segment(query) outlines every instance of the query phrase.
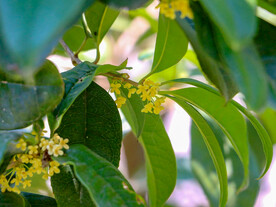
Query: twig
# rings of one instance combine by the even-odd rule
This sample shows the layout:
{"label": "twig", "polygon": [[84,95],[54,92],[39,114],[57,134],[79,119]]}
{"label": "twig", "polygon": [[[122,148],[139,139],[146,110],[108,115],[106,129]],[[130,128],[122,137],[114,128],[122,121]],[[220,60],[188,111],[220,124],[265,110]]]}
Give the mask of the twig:
{"label": "twig", "polygon": [[137,87],[139,84],[136,82],[126,78],[122,77],[121,74],[116,74],[110,72],[102,74],[102,75],[109,77],[115,78],[119,78],[123,79],[123,81],[127,82],[131,84],[132,84],[132,85]]}
{"label": "twig", "polygon": [[73,64],[75,63],[78,64],[82,63],[82,61],[76,57],[75,56],[73,52],[72,51],[65,42],[61,39],[60,41],[59,41],[62,46],[65,50],[68,55],[69,55],[71,59]]}

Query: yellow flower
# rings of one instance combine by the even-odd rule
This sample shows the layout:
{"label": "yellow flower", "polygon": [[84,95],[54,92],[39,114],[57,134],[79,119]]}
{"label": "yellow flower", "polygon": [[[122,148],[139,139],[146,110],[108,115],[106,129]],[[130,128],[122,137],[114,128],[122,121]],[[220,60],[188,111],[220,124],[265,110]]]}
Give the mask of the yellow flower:
{"label": "yellow flower", "polygon": [[142,99],[142,101],[148,100],[149,102],[151,100],[151,96],[147,93],[149,92],[143,92],[141,96],[140,96]]}
{"label": "yellow flower", "polygon": [[13,183],[17,186],[20,184],[21,180],[22,179],[18,177],[20,176],[16,176],[16,178],[14,178],[11,180],[11,184],[13,184]]}
{"label": "yellow flower", "polygon": [[148,113],[152,113],[153,103],[149,102],[151,103],[146,104],[142,110],[141,111],[141,112]]}
{"label": "yellow flower", "polygon": [[18,155],[18,157],[22,162],[23,163],[29,163],[30,159],[34,158],[33,157],[32,155],[24,154],[20,154],[22,155]]}
{"label": "yellow flower", "polygon": [[153,109],[154,107],[154,112],[155,114],[159,114],[164,108],[163,106],[154,106]]}
{"label": "yellow flower", "polygon": [[117,108],[121,108],[122,105],[125,104],[126,100],[127,99],[121,96],[120,97],[119,96],[115,102],[117,104]]}
{"label": "yellow flower", "polygon": [[131,85],[133,84],[127,83],[122,87],[129,89],[133,86]]}
{"label": "yellow flower", "polygon": [[175,12],[180,11],[181,13],[181,18],[187,17],[192,18],[193,18],[193,14],[191,9],[189,5],[189,0],[170,0],[172,1],[164,0],[160,0],[160,1],[159,5],[155,8],[160,8],[160,13],[165,15],[167,17],[173,19],[175,19]]}
{"label": "yellow flower", "polygon": [[27,144],[24,140],[24,139],[21,138],[17,144],[16,143],[16,148],[21,148],[21,150],[25,151],[27,146]]}
{"label": "yellow flower", "polygon": [[120,94],[120,90],[118,89],[122,86],[121,85],[120,83],[111,83],[110,88],[111,86],[111,90],[109,90],[113,93],[114,91],[116,94]]}
{"label": "yellow flower", "polygon": [[129,99],[133,93],[134,94],[136,91],[136,89],[135,88],[131,88],[130,90],[129,88],[128,97]]}
{"label": "yellow flower", "polygon": [[30,155],[34,154],[38,154],[38,146],[36,145],[32,146],[28,146],[29,152]]}
{"label": "yellow flower", "polygon": [[43,150],[41,151],[45,151],[46,150],[49,143],[49,140],[47,140],[44,138],[43,137],[40,141],[39,147]]}
{"label": "yellow flower", "polygon": [[147,93],[147,91],[149,88],[149,86],[147,85],[138,85],[138,90],[135,92],[138,94],[143,93]]}
{"label": "yellow flower", "polygon": [[56,174],[60,173],[60,169],[58,167],[61,165],[56,161],[51,161],[50,164],[49,172],[49,176],[53,176],[55,172]]}
{"label": "yellow flower", "polygon": [[60,138],[59,146],[63,147],[61,148],[69,149],[69,146],[67,144],[69,141],[69,139],[66,139]]}
{"label": "yellow flower", "polygon": [[26,188],[27,186],[30,187],[31,185],[31,180],[24,180],[22,184],[23,184],[23,188]]}
{"label": "yellow flower", "polygon": [[58,144],[61,138],[56,132],[51,139],[52,140],[53,140],[55,144]]}
{"label": "yellow flower", "polygon": [[62,146],[58,145],[55,145],[53,148],[53,155],[56,157],[60,156],[58,155],[63,155],[64,153],[62,150]]}
{"label": "yellow flower", "polygon": [[55,145],[54,141],[52,140],[51,139],[48,143],[47,147],[46,147],[48,151],[48,154],[51,155],[53,154],[53,149]]}

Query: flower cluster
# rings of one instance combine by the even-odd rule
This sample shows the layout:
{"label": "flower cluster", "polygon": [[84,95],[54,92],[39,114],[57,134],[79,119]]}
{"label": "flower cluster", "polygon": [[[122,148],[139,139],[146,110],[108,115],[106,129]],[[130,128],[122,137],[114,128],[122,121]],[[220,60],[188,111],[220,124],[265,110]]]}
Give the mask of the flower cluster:
{"label": "flower cluster", "polygon": [[126,102],[126,98],[122,96],[121,95],[121,91],[119,90],[122,86],[127,89],[128,89],[128,97],[129,99],[132,95],[133,94],[137,93],[136,94],[140,95],[142,101],[147,102],[141,112],[148,113],[152,113],[159,114],[164,108],[161,104],[165,102],[165,97],[158,97],[157,95],[159,88],[160,84],[158,83],[154,83],[153,81],[149,80],[145,80],[142,84],[138,85],[138,89],[135,88],[132,84],[128,83],[122,84],[122,81],[116,80],[115,80],[111,83],[110,88],[110,92],[114,92],[117,96],[117,100],[114,102],[116,103],[118,108],[120,108]]}
{"label": "flower cluster", "polygon": [[30,178],[35,174],[43,174],[43,178],[47,180],[49,176],[52,176],[56,173],[60,172],[59,166],[61,165],[58,162],[51,159],[51,155],[56,157],[64,153],[62,149],[69,149],[69,146],[66,144],[70,141],[68,139],[64,139],[56,134],[50,139],[42,138],[38,144],[34,145],[29,145],[22,137],[15,146],[23,151],[23,152],[14,156],[11,161],[6,171],[0,177],[0,181],[1,193],[6,191],[20,193],[19,187],[21,184],[23,188],[29,187],[31,186],[31,182]]}
{"label": "flower cluster", "polygon": [[193,14],[191,9],[189,5],[189,0],[160,0],[160,2],[156,8],[160,8],[160,13],[165,15],[167,17],[173,19],[176,17],[175,12],[179,11],[181,14],[181,18],[187,17],[192,18],[193,18]]}

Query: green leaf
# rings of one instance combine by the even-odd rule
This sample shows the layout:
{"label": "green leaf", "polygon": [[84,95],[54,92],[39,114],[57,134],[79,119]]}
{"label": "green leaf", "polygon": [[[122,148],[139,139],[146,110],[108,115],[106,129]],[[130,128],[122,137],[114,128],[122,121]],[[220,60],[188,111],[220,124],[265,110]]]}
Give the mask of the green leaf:
{"label": "green leaf", "polygon": [[0,206],[3,207],[30,207],[29,202],[25,200],[22,196],[15,193],[8,192],[2,193],[0,191]]}
{"label": "green leaf", "polygon": [[97,0],[94,4],[85,11],[85,17],[87,24],[88,27],[93,38],[95,42],[96,47],[98,48],[102,40],[116,19],[119,14],[120,11],[111,8],[105,4],[98,1]]}
{"label": "green leaf", "polygon": [[27,81],[33,78],[34,74],[38,71],[38,67],[42,64],[44,60],[51,51],[66,30],[72,26],[77,21],[81,14],[94,0],[81,0],[77,1],[73,0],[62,0],[58,2],[54,0],[44,1],[38,1],[34,0],[26,1],[17,0],[11,1],[0,0],[0,25],[1,29],[0,34],[0,49],[1,53],[0,58],[0,63],[4,72],[17,77],[17,78],[21,77]]}
{"label": "green leaf", "polygon": [[255,34],[256,30],[256,21],[255,10],[256,8],[251,5],[245,0],[227,0],[223,1],[219,0],[200,0],[201,5],[202,5],[209,16],[217,27],[218,27],[228,46],[234,50],[240,49],[245,45],[252,40]]}
{"label": "green leaf", "polygon": [[[272,161],[273,153],[273,149],[271,140],[267,132],[260,122],[251,114],[248,110],[238,103],[232,100],[229,104],[233,105],[235,107],[242,113],[246,116],[253,126],[257,132],[262,143],[264,154],[265,152],[266,162],[265,167],[259,179],[261,179],[265,174],[268,170]],[[210,86],[199,81],[191,79],[185,78],[181,78],[183,79],[178,79],[169,81],[162,83],[162,85],[173,82],[185,83],[202,88],[203,89],[207,92],[213,93],[215,95],[220,96],[219,92],[217,90]]]}
{"label": "green leaf", "polygon": [[60,163],[64,163],[73,165],[76,176],[89,192],[91,197],[97,206],[108,206],[117,207],[127,206],[131,207],[140,206],[145,206],[137,200],[137,196],[127,181],[111,162],[110,163],[106,160],[84,146],[79,144],[77,145],[72,145],[69,150],[67,150],[66,156],[56,158]]}
{"label": "green leaf", "polygon": [[93,81],[89,87],[82,92],[76,99],[64,115],[60,127],[56,131],[60,136],[69,139],[69,145],[76,144],[83,144],[118,167],[120,158],[120,152],[122,137],[122,125],[120,116],[117,108],[112,98],[105,90],[95,83]]}
{"label": "green leaf", "polygon": [[[153,114],[145,114],[140,111],[145,106],[137,94],[133,94],[130,99],[126,97],[127,92],[124,88],[122,95],[127,99],[126,104],[122,106],[122,110],[127,120],[131,126],[134,133],[137,135],[141,131],[138,129],[142,129],[141,133],[138,140],[142,144],[145,154],[146,159],[147,175],[148,189],[150,206],[156,207],[161,206],[164,204],[171,194],[175,186],[176,182],[176,162],[174,152],[171,145],[170,141],[163,124],[160,116]],[[162,181],[166,180],[166,182]]]}
{"label": "green leaf", "polygon": [[118,7],[116,8],[126,7],[130,9],[134,9],[138,8],[142,6],[147,2],[149,1],[147,0],[99,0],[102,2],[109,4],[111,6]]}
{"label": "green leaf", "polygon": [[266,82],[267,81],[269,85],[269,103],[275,110],[276,108],[276,76],[275,72],[276,62],[276,27],[262,20],[259,20],[259,29],[256,37],[255,38],[255,42],[258,50],[260,54],[264,65],[266,70],[267,78]]}
{"label": "green leaf", "polygon": [[[241,174],[243,173],[242,166],[236,154],[227,139],[223,133],[215,123],[211,119],[207,119],[209,124],[212,128],[215,135],[218,140],[224,156],[227,161],[228,179],[228,201],[226,205],[227,207],[242,206],[254,206],[254,204],[258,194],[259,186],[258,181],[255,179],[259,172],[260,167],[258,165],[255,155],[251,149],[250,152],[250,184],[248,188],[238,194],[237,193],[237,187],[241,184],[242,180]],[[192,158],[192,169],[194,174],[196,178],[199,182],[203,189],[208,199],[211,206],[219,206],[219,190],[218,185],[219,179],[215,176],[213,176],[216,172],[215,168],[209,156],[209,153],[202,139],[202,136],[197,128],[195,124],[192,124],[191,132],[192,138]],[[249,134],[251,135],[247,137],[253,142],[257,142],[259,145],[257,135]]]}
{"label": "green leaf", "polygon": [[108,64],[100,65],[98,67],[96,71],[95,75],[104,74],[104,73],[113,72],[124,69],[131,69],[133,68],[129,68],[125,67],[127,66],[128,59],[127,59],[118,66]]}
{"label": "green leaf", "polygon": [[56,207],[57,205],[55,199],[50,197],[37,194],[22,192],[21,195],[29,202],[31,207],[47,207],[51,206],[52,207]]}
{"label": "green leaf", "polygon": [[239,189],[241,189],[247,186],[249,173],[248,171],[249,157],[247,135],[246,126],[245,121],[243,117],[237,109],[231,104],[225,105],[225,102],[223,98],[219,96],[200,88],[187,88],[173,91],[163,91],[158,93],[164,96],[168,94],[184,100],[200,109],[206,113],[215,120],[222,129],[229,139],[240,159],[243,164],[244,172],[244,179],[242,184]]}
{"label": "green leaf", "polygon": [[272,144],[275,144],[276,142],[276,131],[274,125],[275,122],[276,124],[276,113],[275,109],[269,108],[268,107],[265,111],[259,114],[258,115],[262,123],[268,132],[271,138]]}
{"label": "green leaf", "polygon": [[150,75],[161,71],[167,69],[172,66],[178,63],[183,57],[187,51],[188,43],[187,39],[185,34],[176,21],[168,18],[163,15],[159,15],[158,30],[155,48],[154,58]]}
{"label": "green leaf", "polygon": [[221,33],[216,26],[212,24],[209,18],[199,3],[192,2],[191,6],[194,13],[194,17],[197,32],[200,42],[205,50],[213,59],[219,63],[224,71],[228,71],[228,75],[234,78],[237,85],[240,90],[244,95],[248,103],[253,109],[258,110],[264,106],[267,100],[268,89],[268,85],[266,80],[264,68],[261,62],[261,60],[253,44],[249,43],[239,50],[237,51],[233,50],[227,45],[222,36]]}
{"label": "green leaf", "polygon": [[[225,71],[222,67],[221,63],[214,59],[213,56],[210,56],[202,45],[201,45],[199,37],[192,27],[188,22],[187,19],[180,19],[178,16],[177,20],[179,24],[185,33],[191,43],[192,46],[194,50],[195,51],[202,70],[208,80],[209,80],[216,86],[227,101],[231,99],[237,92],[237,88],[236,85],[233,80],[228,71]],[[207,24],[203,24],[204,27],[208,26]],[[207,40],[210,44],[211,40],[211,39]]]}
{"label": "green leaf", "polygon": [[8,82],[4,79],[5,80],[0,81],[0,130],[15,129],[22,128],[26,127],[30,125],[34,122],[40,119],[58,105],[63,96],[64,88],[62,80],[59,73],[54,64],[47,60],[35,76],[35,85],[27,85],[20,83],[16,83]]}
{"label": "green leaf", "polygon": [[221,56],[229,68],[231,74],[234,78],[241,92],[244,94],[246,101],[251,108],[255,110],[259,110],[265,107],[268,95],[268,86],[266,78],[265,70],[260,58],[253,44],[246,46],[238,52],[236,52],[227,47],[225,43],[221,37],[218,38],[219,43],[218,47],[220,48]]}
{"label": "green leaf", "polygon": [[16,149],[14,141],[17,141],[22,135],[23,134],[19,132],[9,131],[0,131],[0,174],[2,174],[6,169],[13,155],[17,154],[18,153],[22,151],[20,149]]}
{"label": "green leaf", "polygon": [[[86,39],[86,35],[83,26],[80,24],[76,24],[66,31],[62,38],[64,41],[73,52],[77,52],[80,47],[85,39]],[[85,51],[93,49],[97,47],[94,40],[90,38],[86,40],[85,45],[84,47],[83,45],[82,51]],[[68,55],[60,43],[55,47],[54,53],[64,56],[68,56]]]}
{"label": "green leaf", "polygon": [[76,99],[92,82],[97,66],[92,64],[88,62],[83,62],[72,69],[68,71],[61,74],[64,82],[65,84],[65,93],[62,100],[59,104],[51,114],[48,114],[49,123],[51,130],[52,135],[59,126],[61,121],[64,115]]}
{"label": "green leaf", "polygon": [[215,135],[212,129],[209,125],[208,123],[198,111],[193,107],[186,102],[178,98],[169,97],[182,107],[191,117],[198,128],[201,134],[205,144],[207,148],[215,166],[217,174],[219,179],[220,187],[220,197],[219,206],[225,206],[228,196],[227,174],[225,161],[219,144]]}
{"label": "green leaf", "polygon": [[274,0],[258,0],[258,6],[259,6],[265,9],[274,14],[276,14],[276,1]]}
{"label": "green leaf", "polygon": [[126,103],[123,105],[122,110],[124,114],[124,115],[132,128],[132,129],[137,137],[139,137],[141,134],[144,126],[145,120],[145,113],[141,113],[141,110],[144,106],[140,98],[140,97],[135,94],[132,95],[131,98],[127,98],[128,96],[128,90],[123,88],[120,88],[120,91],[123,97],[124,96],[126,99]]}
{"label": "green leaf", "polygon": [[89,194],[87,190],[78,180],[74,174],[72,167],[68,166],[61,166],[60,169],[61,172],[59,174],[55,174],[51,178],[51,183],[56,200],[58,204],[58,206],[63,207],[77,207],[75,206],[90,207],[95,206],[95,205],[91,199]]}

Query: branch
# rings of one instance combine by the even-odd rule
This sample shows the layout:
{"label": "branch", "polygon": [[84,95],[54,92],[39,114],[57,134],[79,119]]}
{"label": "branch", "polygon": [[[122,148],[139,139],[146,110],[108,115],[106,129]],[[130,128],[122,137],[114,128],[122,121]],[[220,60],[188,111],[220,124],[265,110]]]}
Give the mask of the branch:
{"label": "branch", "polygon": [[60,39],[62,40],[59,41],[62,46],[66,52],[70,57],[72,61],[73,65],[74,63],[78,64],[82,63],[82,61],[76,57],[72,51],[64,41],[65,40]]}

